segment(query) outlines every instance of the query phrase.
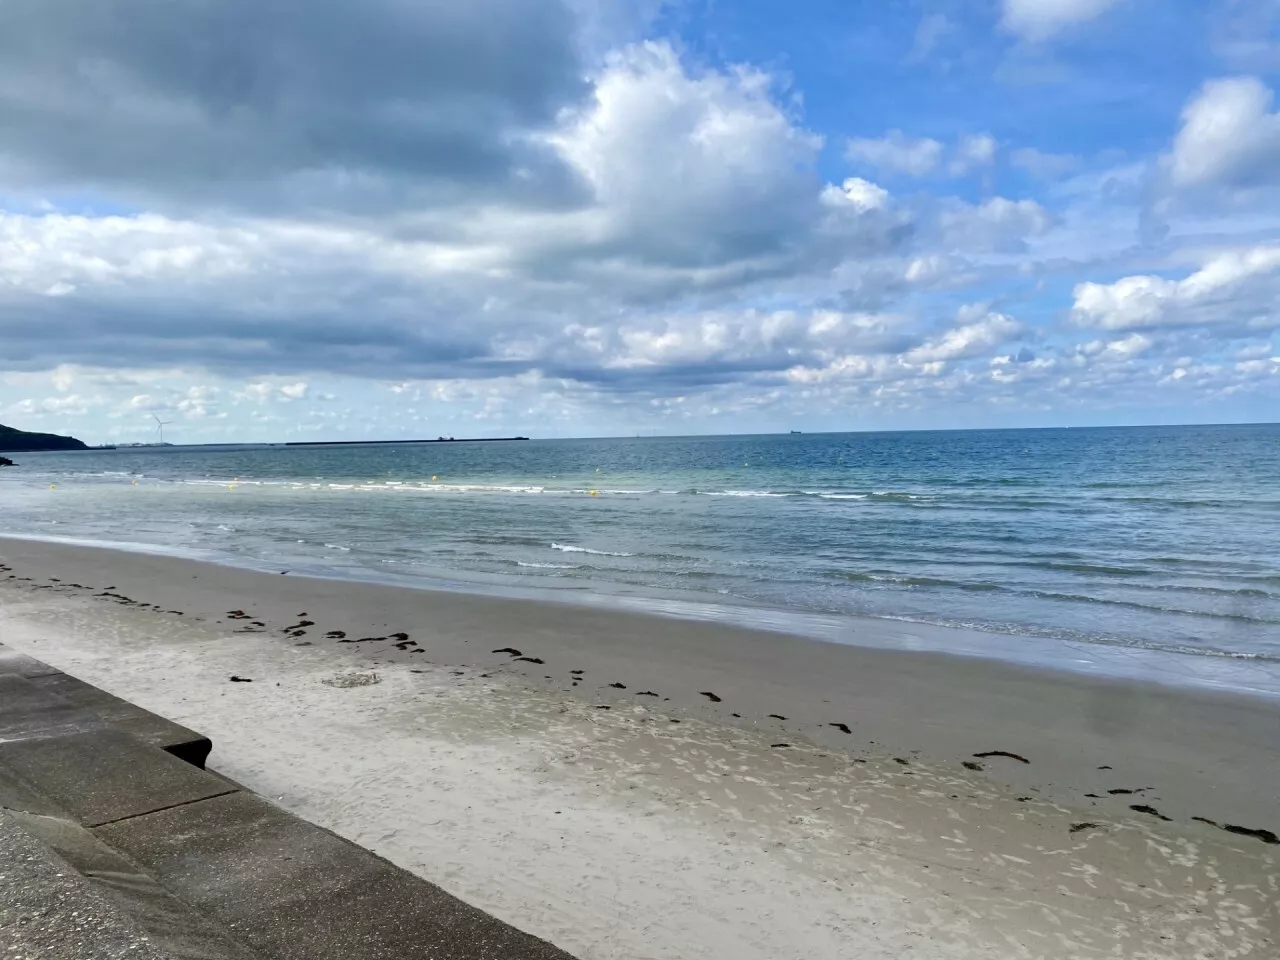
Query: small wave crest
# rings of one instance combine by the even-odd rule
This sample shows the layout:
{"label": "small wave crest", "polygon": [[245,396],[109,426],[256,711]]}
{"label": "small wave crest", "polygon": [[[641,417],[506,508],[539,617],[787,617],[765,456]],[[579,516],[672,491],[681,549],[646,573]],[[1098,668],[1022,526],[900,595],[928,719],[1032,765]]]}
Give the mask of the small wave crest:
{"label": "small wave crest", "polygon": [[529,562],[516,560],[515,562],[517,566],[525,568],[561,570],[569,570],[580,569],[579,565],[570,564]]}
{"label": "small wave crest", "polygon": [[617,552],[605,551],[568,544],[563,544],[554,542],[550,545],[552,549],[567,553],[579,553],[600,556],[623,557],[631,557],[635,555],[627,552]]}

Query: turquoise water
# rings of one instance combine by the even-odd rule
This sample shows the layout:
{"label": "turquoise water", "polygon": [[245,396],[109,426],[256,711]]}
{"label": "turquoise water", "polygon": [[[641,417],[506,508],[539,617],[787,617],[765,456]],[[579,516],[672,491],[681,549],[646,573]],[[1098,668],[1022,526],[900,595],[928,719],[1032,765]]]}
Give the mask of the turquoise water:
{"label": "turquoise water", "polygon": [[1280,663],[1280,425],[569,440],[415,446],[172,448],[15,455],[22,467],[0,474],[0,533],[132,544],[272,569],[527,594],[531,590],[573,598],[640,598],[730,612],[739,620],[791,615],[839,634],[841,617],[871,616],[903,622],[974,628],[1017,639],[1017,644],[1060,643]]}

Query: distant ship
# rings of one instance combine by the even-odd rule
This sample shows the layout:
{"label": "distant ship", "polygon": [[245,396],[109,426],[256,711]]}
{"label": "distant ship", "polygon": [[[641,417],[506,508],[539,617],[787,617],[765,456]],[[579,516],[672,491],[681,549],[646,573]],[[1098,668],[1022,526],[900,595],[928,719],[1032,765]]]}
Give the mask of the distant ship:
{"label": "distant ship", "polygon": [[802,434],[802,431],[794,429],[790,431],[790,434],[794,435],[798,435]]}

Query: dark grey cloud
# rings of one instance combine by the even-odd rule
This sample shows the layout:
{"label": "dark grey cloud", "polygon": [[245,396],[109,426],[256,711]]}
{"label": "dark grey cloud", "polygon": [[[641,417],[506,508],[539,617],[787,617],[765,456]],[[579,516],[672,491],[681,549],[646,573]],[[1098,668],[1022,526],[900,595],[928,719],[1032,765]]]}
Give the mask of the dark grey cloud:
{"label": "dark grey cloud", "polygon": [[6,0],[0,20],[0,175],[9,189],[110,191],[113,199],[152,203],[187,201],[262,208],[391,205],[417,190],[446,196],[460,185],[564,193],[571,181],[549,153],[521,134],[545,126],[588,91],[577,45],[575,19],[561,0]]}

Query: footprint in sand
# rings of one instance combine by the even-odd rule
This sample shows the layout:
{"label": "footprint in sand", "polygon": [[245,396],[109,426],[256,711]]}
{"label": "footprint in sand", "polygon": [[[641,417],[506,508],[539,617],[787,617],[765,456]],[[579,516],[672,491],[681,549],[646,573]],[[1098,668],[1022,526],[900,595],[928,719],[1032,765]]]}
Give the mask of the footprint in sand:
{"label": "footprint in sand", "polygon": [[518,657],[522,656],[522,652],[516,648],[510,647],[506,647],[491,651],[494,653],[504,653],[509,654],[514,657]]}
{"label": "footprint in sand", "polygon": [[783,721],[787,720],[788,718],[784,716],[776,714],[769,714],[768,717],[771,718]]}
{"label": "footprint in sand", "polygon": [[712,702],[721,702],[722,698],[714,693],[709,691],[701,691],[700,695],[707,697]]}
{"label": "footprint in sand", "polygon": [[614,682],[616,683],[610,683],[609,686],[616,689],[626,689],[626,686],[623,684]]}
{"label": "footprint in sand", "polygon": [[330,631],[325,635],[326,639],[344,639],[346,636],[346,632],[339,630],[333,630],[335,631]]}
{"label": "footprint in sand", "polygon": [[846,734],[851,734],[852,731],[848,725],[844,723],[830,723],[827,725],[837,729]]}
{"label": "footprint in sand", "polygon": [[520,657],[513,658],[518,661],[524,661],[536,664],[543,664],[546,662],[539,658],[534,657],[520,656]]}
{"label": "footprint in sand", "polygon": [[962,766],[973,771],[982,771],[986,768],[980,763],[975,761],[967,760],[962,762]]}

